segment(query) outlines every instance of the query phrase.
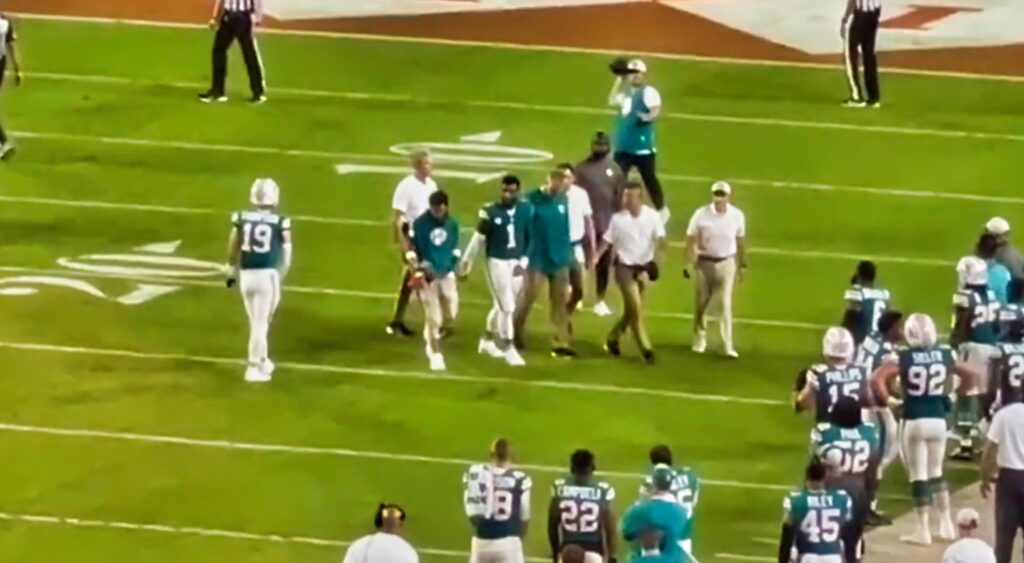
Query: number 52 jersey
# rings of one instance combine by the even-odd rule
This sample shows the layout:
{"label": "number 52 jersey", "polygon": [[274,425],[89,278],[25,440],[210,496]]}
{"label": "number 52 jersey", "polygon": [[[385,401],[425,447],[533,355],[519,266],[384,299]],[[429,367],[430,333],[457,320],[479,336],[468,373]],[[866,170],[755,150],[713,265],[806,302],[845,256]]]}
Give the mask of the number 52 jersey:
{"label": "number 52 jersey", "polygon": [[494,540],[509,537],[521,537],[524,522],[530,519],[530,500],[532,481],[529,476],[519,470],[498,468],[485,464],[473,464],[463,476],[464,492],[464,507],[475,528],[475,537],[484,540]]}
{"label": "number 52 jersey", "polygon": [[231,221],[240,241],[241,256],[239,265],[242,270],[261,269],[273,269],[278,267],[282,260],[284,241],[284,232],[291,230],[291,219],[273,212],[261,210],[237,211],[231,215]]}

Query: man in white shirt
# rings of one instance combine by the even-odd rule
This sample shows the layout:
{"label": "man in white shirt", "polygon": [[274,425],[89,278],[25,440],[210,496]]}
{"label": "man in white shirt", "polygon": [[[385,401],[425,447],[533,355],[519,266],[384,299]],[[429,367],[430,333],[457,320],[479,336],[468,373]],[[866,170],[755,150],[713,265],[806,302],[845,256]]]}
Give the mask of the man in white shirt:
{"label": "man in white shirt", "polygon": [[400,536],[406,516],[405,512],[400,506],[392,504],[381,504],[378,509],[375,518],[376,533],[362,537],[351,544],[345,555],[343,563],[418,563],[418,555],[412,546]]}
{"label": "man in white shirt", "polygon": [[568,201],[569,231],[573,254],[573,263],[570,269],[570,294],[567,306],[570,315],[577,309],[582,302],[587,271],[591,268],[589,259],[596,248],[592,206],[588,192],[575,183],[575,169],[571,163],[562,163],[557,167],[564,172],[569,186],[566,192]]}
{"label": "man in white shirt", "polygon": [[[712,203],[697,209],[690,220],[685,239],[684,263],[692,265],[695,273],[694,338],[692,350],[702,354],[706,348],[706,336],[707,314],[713,299],[718,298],[721,303],[720,330],[726,356],[734,358],[738,357],[733,342],[732,323],[732,297],[734,282],[741,280],[747,266],[745,252],[745,217],[742,211],[730,203],[731,187],[727,182],[719,181],[711,185]],[[690,278],[690,271],[688,266],[683,272],[686,278]]]}
{"label": "man in white shirt", "polygon": [[988,443],[982,456],[981,467],[982,483],[981,488],[982,496],[987,498],[993,483],[996,483],[995,515],[996,531],[995,551],[997,563],[1011,563],[1014,539],[1019,531],[1024,529],[1024,405],[1018,392],[1015,396],[1008,394],[1002,397],[1006,405],[998,410],[994,416],[988,431]]}
{"label": "man in white shirt", "polygon": [[623,314],[606,338],[605,349],[614,356],[620,356],[619,340],[627,328],[631,330],[646,362],[654,363],[654,355],[651,342],[642,321],[642,301],[647,284],[658,279],[659,273],[656,259],[659,247],[663,244],[666,235],[664,225],[658,213],[652,208],[643,204],[642,185],[638,182],[627,182],[623,195],[624,209],[614,215],[595,255],[599,256],[612,247],[616,254],[614,264],[614,277],[622,293],[624,309]]}
{"label": "man in white shirt", "polygon": [[996,563],[995,555],[991,547],[982,540],[973,536],[977,529],[980,517],[977,511],[971,508],[963,508],[957,514],[956,519],[959,539],[947,548],[943,555],[942,563]]}
{"label": "man in white shirt", "polygon": [[[410,155],[413,172],[401,180],[394,191],[392,202],[393,241],[398,247],[403,266],[405,265],[405,253],[412,222],[429,209],[429,196],[439,188],[432,177],[433,162],[431,154],[426,150],[416,150]],[[411,294],[410,283],[412,272],[405,267],[392,319],[385,329],[388,334],[410,337],[416,333],[405,324],[405,315]]]}

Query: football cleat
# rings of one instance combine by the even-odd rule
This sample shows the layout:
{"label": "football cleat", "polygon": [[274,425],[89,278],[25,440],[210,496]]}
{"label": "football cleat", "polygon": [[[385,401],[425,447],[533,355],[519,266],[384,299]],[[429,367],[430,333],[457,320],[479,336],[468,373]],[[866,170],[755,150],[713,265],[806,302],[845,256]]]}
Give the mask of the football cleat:
{"label": "football cleat", "polygon": [[220,103],[227,102],[228,100],[227,96],[221,93],[221,94],[216,93],[211,90],[198,95],[199,100],[204,103]]}
{"label": "football cleat", "polygon": [[269,99],[267,97],[264,93],[259,95],[254,95],[249,99],[249,103],[254,105],[258,105],[264,103]]}
{"label": "football cleat", "polygon": [[876,527],[889,526],[893,524],[893,522],[891,518],[872,509],[868,514],[866,520],[866,525],[869,527]]}
{"label": "football cleat", "polygon": [[739,358],[739,354],[738,353],[735,349],[731,347],[727,347],[724,352],[724,355],[729,358],[735,359]]}
{"label": "football cleat", "polygon": [[706,334],[704,331],[700,331],[699,333],[694,336],[694,341],[691,347],[692,351],[702,355],[705,352],[707,343]]}
{"label": "football cleat", "polygon": [[576,351],[568,347],[563,346],[559,346],[552,349],[551,354],[552,357],[558,359],[572,359],[578,356],[577,355]]}
{"label": "football cleat", "polygon": [[525,366],[525,361],[519,353],[514,346],[509,346],[504,355],[505,359],[509,366],[518,367]]}
{"label": "football cleat", "polygon": [[932,543],[932,538],[929,532],[922,530],[916,530],[913,534],[901,536],[899,538],[901,542],[925,546],[930,546]]}
{"label": "football cleat", "polygon": [[862,100],[852,98],[848,99],[842,103],[842,106],[848,108],[863,108],[867,106],[867,103]]}
{"label": "football cleat", "polygon": [[611,355],[616,357],[620,356],[621,352],[619,341],[617,340],[607,339],[603,347],[605,351]]}
{"label": "football cleat", "polygon": [[642,350],[642,355],[644,362],[650,365],[655,364],[655,355],[653,350]]}
{"label": "football cleat", "polygon": [[251,383],[263,383],[271,381],[272,378],[270,373],[266,373],[258,367],[254,366],[249,366],[246,371],[244,378],[245,381]]}
{"label": "football cleat", "polygon": [[435,371],[446,371],[446,366],[445,361],[443,355],[439,353],[432,353],[429,358],[429,362],[430,370]]}
{"label": "football cleat", "polygon": [[504,358],[505,356],[492,340],[482,339],[478,343],[478,353],[487,355],[494,358]]}
{"label": "football cleat", "polygon": [[600,317],[604,317],[611,316],[613,313],[605,301],[601,300],[593,308],[593,313]]}
{"label": "football cleat", "polygon": [[0,161],[6,161],[14,155],[16,148],[12,143],[8,142],[0,146]]}
{"label": "football cleat", "polygon": [[956,532],[952,521],[947,517],[940,516],[939,530],[937,535],[942,541],[950,542],[956,539]]}
{"label": "football cleat", "polygon": [[393,321],[386,326],[385,329],[386,333],[390,335],[398,335],[406,337],[411,337],[416,333],[402,322],[397,321]]}

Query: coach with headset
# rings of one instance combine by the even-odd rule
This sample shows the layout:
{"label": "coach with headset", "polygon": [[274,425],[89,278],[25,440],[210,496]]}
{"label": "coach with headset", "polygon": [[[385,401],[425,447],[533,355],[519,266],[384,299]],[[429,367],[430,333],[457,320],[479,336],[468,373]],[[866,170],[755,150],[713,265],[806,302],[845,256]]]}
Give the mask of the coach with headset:
{"label": "coach with headset", "polygon": [[404,509],[395,504],[380,504],[375,515],[374,522],[376,533],[365,536],[352,543],[346,553],[343,563],[418,563],[418,556],[415,550],[406,540],[401,537],[401,533],[406,517]]}

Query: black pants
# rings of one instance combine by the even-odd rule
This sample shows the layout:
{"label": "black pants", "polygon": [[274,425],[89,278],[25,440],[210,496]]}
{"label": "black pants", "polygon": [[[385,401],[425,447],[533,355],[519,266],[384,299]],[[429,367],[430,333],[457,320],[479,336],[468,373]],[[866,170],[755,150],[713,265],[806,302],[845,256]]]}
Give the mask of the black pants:
{"label": "black pants", "polygon": [[844,562],[849,563],[861,563],[865,550],[864,534],[866,519],[870,509],[870,504],[865,486],[861,479],[850,476],[843,476],[827,482],[828,486],[842,489],[850,495],[852,503],[852,519],[841,528],[841,535],[844,551]]}
{"label": "black pants", "polygon": [[[598,259],[595,265],[595,286],[597,298],[602,301],[606,294],[609,282],[614,251],[614,247],[609,247],[607,251]],[[596,239],[601,241],[601,238]]]}
{"label": "black pants", "polygon": [[660,211],[665,205],[662,188],[656,174],[656,154],[638,154],[622,152],[615,152],[613,158],[627,178],[634,165],[638,170],[654,207]]}
{"label": "black pants", "polygon": [[1013,545],[1018,532],[1024,531],[1024,471],[1005,469],[999,471],[996,487],[995,515],[996,525],[995,551],[997,563],[1011,563]]}
{"label": "black pants", "polygon": [[227,52],[233,41],[237,39],[241,48],[248,73],[251,91],[254,96],[264,95],[265,89],[263,67],[253,33],[252,15],[247,13],[226,12],[222,17],[216,33],[212,53],[213,74],[211,88],[212,93],[222,96],[225,92],[225,85],[227,74]]}
{"label": "black pants", "polygon": [[[7,61],[6,56],[2,56],[4,57],[0,57],[0,88],[2,88],[3,83],[6,72],[6,67]],[[8,139],[2,125],[0,125],[0,145],[6,144]]]}
{"label": "black pants", "polygon": [[[855,11],[847,34],[845,50],[845,66],[851,90],[851,98],[872,103],[880,101],[880,95],[876,43],[880,19],[880,9],[871,11]],[[860,78],[858,54],[863,63],[864,77],[863,86]]]}

